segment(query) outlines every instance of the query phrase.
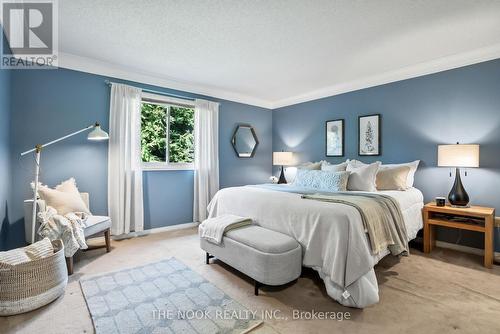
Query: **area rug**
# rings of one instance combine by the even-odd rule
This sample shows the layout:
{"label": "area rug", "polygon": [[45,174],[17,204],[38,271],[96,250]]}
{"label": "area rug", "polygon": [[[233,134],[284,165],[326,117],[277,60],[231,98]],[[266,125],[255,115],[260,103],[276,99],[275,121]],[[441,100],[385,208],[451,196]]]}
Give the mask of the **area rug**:
{"label": "area rug", "polygon": [[196,333],[200,334],[217,333],[246,333],[262,323],[258,318],[255,313],[247,309],[181,262],[174,258],[137,267],[81,279],[80,283],[95,329],[96,334],[107,333],[118,333],[122,334],[137,333]]}

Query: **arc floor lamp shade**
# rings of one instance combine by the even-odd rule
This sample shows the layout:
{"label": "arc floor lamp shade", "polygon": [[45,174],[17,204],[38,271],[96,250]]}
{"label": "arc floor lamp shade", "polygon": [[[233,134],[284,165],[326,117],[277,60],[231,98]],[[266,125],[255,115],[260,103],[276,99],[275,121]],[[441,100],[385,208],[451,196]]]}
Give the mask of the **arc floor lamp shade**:
{"label": "arc floor lamp shade", "polygon": [[291,152],[273,152],[273,165],[276,165],[281,166],[281,170],[280,175],[278,182],[280,184],[286,184],[287,182],[284,173],[284,166],[288,166],[293,164],[293,153]]}
{"label": "arc floor lamp shade", "polygon": [[461,181],[460,168],[475,168],[479,167],[479,158],[480,156],[478,144],[458,144],[446,145],[438,145],[438,167],[447,167],[456,168],[455,182],[448,196],[449,201],[451,205],[464,207],[468,206],[469,201],[469,197]]}
{"label": "arc floor lamp shade", "polygon": [[102,129],[99,123],[95,123],[94,126],[93,130],[88,134],[87,139],[93,141],[100,141],[107,140],[110,138],[109,137],[108,133],[103,130]]}

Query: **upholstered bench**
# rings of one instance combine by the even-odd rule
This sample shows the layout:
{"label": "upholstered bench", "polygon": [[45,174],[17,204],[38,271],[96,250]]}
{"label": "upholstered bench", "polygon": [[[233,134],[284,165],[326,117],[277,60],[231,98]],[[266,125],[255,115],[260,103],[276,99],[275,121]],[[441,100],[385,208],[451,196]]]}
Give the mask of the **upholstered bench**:
{"label": "upholstered bench", "polygon": [[255,295],[258,295],[259,286],[264,285],[269,285],[274,286],[286,284],[298,278],[301,274],[302,262],[302,252],[300,244],[290,236],[277,232],[263,228],[257,225],[251,225],[232,230],[226,233],[220,245],[213,244],[200,237],[200,246],[206,253],[206,263],[209,264],[209,259],[215,257],[250,277],[255,280]]}

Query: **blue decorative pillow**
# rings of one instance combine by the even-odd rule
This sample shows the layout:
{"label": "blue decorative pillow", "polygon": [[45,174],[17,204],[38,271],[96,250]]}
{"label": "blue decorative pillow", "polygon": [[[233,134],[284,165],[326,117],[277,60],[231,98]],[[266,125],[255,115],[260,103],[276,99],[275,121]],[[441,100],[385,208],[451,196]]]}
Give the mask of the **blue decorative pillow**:
{"label": "blue decorative pillow", "polygon": [[310,170],[298,169],[294,183],[294,186],[315,189],[322,191],[334,192],[343,191],[347,191],[347,184],[350,172],[344,171],[337,172],[333,172],[318,170]]}

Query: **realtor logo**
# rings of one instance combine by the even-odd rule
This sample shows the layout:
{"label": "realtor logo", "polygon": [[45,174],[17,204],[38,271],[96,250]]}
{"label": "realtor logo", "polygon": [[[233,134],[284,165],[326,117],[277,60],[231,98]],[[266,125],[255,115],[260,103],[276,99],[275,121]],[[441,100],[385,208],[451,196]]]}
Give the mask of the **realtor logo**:
{"label": "realtor logo", "polygon": [[[1,15],[6,41],[2,41],[2,47],[0,68],[39,69],[43,68],[48,69],[57,67],[58,52],[57,0],[1,0]],[[10,48],[5,48],[6,43]]]}

